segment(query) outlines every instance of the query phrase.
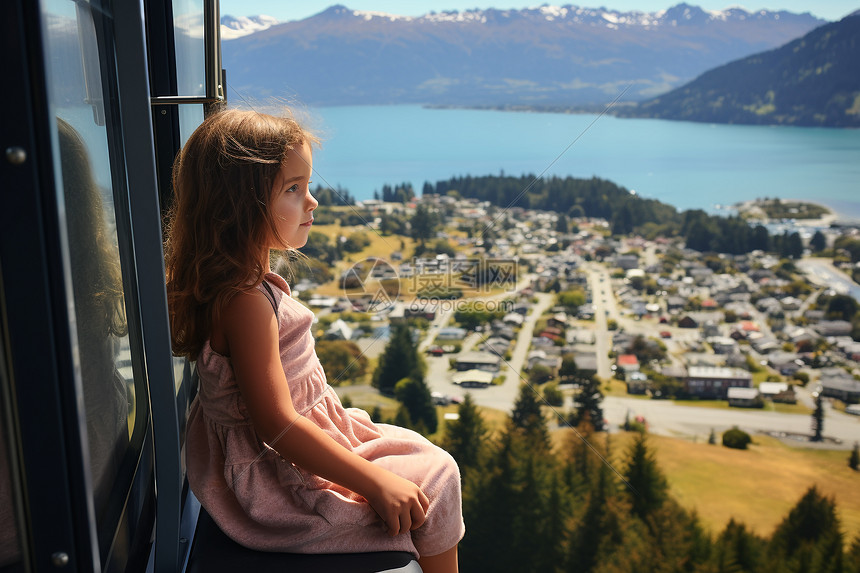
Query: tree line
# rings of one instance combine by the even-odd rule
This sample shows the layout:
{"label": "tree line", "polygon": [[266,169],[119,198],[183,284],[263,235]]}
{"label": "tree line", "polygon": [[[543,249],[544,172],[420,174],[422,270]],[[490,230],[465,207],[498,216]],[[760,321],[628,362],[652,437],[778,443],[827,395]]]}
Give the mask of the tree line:
{"label": "tree line", "polygon": [[688,247],[699,251],[732,254],[744,254],[756,250],[774,252],[786,258],[800,258],[804,247],[799,233],[772,234],[763,225],[751,226],[742,218],[735,216],[726,217],[711,215],[699,209],[680,212],[673,207],[654,199],[643,198],[612,182],[601,178],[547,177],[542,179],[530,174],[517,177],[501,175],[495,176],[464,176],[438,181],[435,185],[425,182],[424,191],[442,195],[456,192],[459,196],[488,202],[504,209],[514,207],[552,211],[569,218],[593,217],[608,220],[614,235],[638,233],[648,238],[659,236],[678,236],[684,239]]}

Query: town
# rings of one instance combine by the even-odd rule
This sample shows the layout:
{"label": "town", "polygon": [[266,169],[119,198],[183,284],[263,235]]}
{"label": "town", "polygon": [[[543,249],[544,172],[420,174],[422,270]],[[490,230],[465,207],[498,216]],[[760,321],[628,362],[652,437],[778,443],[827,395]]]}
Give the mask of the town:
{"label": "town", "polygon": [[[850,277],[855,260],[845,251],[835,253],[845,272],[833,267],[833,244],[858,235],[855,228],[797,223],[808,256],[794,260],[759,251],[737,256],[693,251],[677,239],[611,235],[608,222],[516,207],[503,209],[452,193],[402,201],[369,200],[354,206],[333,208],[356,226],[321,225],[333,243],[358,243],[325,285],[316,284],[309,272],[294,287],[300,297],[318,313],[318,339],[356,342],[363,360],[380,356],[392,325],[409,322],[427,363],[426,381],[437,404],[446,405],[470,391],[476,404],[509,412],[522,383],[530,384],[557,413],[556,423],[565,425],[564,411],[574,407],[581,381],[593,375],[602,382],[603,410],[608,427],[620,427],[631,414],[646,419],[652,432],[702,439],[735,426],[792,440],[813,440],[848,449],[859,436],[860,382],[856,378],[860,348],[857,337],[857,286]],[[429,218],[436,221],[431,234],[390,233]],[[810,415],[819,407],[826,412],[819,436],[810,431]],[[362,382],[329,372],[344,397],[350,394],[348,383]],[[695,407],[666,409],[666,398]],[[702,405],[712,405],[715,411],[704,415]],[[410,257],[406,242],[419,254]],[[318,219],[332,221],[331,212]],[[821,257],[829,247],[831,258]],[[319,352],[325,366],[327,353]]]}

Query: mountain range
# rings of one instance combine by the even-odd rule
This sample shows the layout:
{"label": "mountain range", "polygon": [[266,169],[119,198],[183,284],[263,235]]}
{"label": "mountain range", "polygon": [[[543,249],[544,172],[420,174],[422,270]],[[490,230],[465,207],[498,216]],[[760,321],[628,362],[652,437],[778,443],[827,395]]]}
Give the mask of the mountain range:
{"label": "mountain range", "polygon": [[405,104],[472,106],[561,106],[602,105],[617,98],[629,102],[648,100],[683,85],[714,67],[784,45],[827,23],[810,15],[761,10],[753,13],[739,8],[711,12],[684,3],[664,11],[648,12],[582,8],[575,6],[544,6],[519,10],[476,10],[430,13],[417,18],[354,10],[338,5],[298,22],[275,23],[267,17],[222,18],[223,62],[228,74],[229,96],[255,101],[294,98],[308,105]]}
{"label": "mountain range", "polygon": [[719,123],[844,127],[860,127],[860,10],[837,22],[824,25],[779,48],[749,56],[711,70],[689,83],[660,96],[620,110],[619,115]]}

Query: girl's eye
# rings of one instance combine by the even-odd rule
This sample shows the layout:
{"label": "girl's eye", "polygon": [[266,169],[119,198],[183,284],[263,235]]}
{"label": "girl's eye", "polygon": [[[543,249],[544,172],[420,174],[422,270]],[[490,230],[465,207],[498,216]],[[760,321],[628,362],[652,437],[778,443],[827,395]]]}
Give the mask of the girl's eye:
{"label": "girl's eye", "polygon": [[297,192],[299,188],[298,184],[295,184],[287,189],[286,192],[291,193]]}

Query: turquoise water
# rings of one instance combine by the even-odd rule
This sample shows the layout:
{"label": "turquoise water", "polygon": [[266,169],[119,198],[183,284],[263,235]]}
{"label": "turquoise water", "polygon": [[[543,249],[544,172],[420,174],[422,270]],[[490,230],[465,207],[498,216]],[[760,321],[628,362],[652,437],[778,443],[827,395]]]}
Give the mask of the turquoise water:
{"label": "turquoise water", "polygon": [[418,106],[321,107],[310,111],[311,123],[324,138],[322,149],[315,153],[315,182],[346,188],[356,199],[368,199],[386,183],[411,182],[420,195],[422,184],[460,175],[524,174],[606,178],[645,197],[658,199],[682,209],[701,208],[709,211],[741,201],[763,197],[802,199],[823,203],[847,218],[860,218],[860,130],[719,125],[635,119],[618,119],[610,116],[549,114],[451,109],[425,109]]}

